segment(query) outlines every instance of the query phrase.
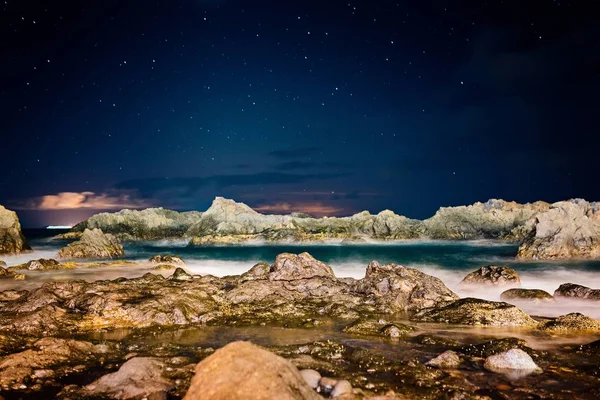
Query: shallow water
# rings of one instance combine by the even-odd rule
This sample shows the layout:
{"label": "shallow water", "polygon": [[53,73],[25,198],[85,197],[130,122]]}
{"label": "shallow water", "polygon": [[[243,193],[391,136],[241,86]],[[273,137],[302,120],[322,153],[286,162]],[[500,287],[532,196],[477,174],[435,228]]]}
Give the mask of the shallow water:
{"label": "shallow water", "polygon": [[[305,244],[274,244],[255,243],[250,245],[214,247],[187,247],[187,241],[162,241],[152,242],[125,243],[126,260],[144,261],[156,254],[168,253],[180,255],[186,262],[185,269],[194,274],[211,274],[217,276],[231,275],[244,273],[259,261],[272,262],[279,253],[286,252],[297,253],[308,251],[316,258],[330,264],[337,277],[363,278],[368,263],[374,259],[382,263],[395,263],[415,268],[439,278],[451,289],[462,297],[476,297],[491,300],[499,300],[502,289],[484,288],[474,291],[465,291],[457,286],[467,273],[485,265],[496,264],[509,266],[518,271],[524,288],[542,289],[552,294],[562,283],[575,283],[596,288],[600,287],[600,261],[567,261],[545,262],[520,261],[515,259],[517,245],[491,241],[416,241],[357,244],[329,244],[325,245]],[[140,265],[103,268],[88,268],[65,271],[28,272],[29,281],[0,280],[0,289],[17,288],[32,288],[47,280],[82,279],[86,280],[109,279],[140,276],[151,270],[151,265]],[[40,258],[53,258],[58,250],[65,242],[50,239],[57,231],[25,232],[35,252],[3,258],[9,266]],[[600,319],[600,307],[588,302],[562,302],[545,304],[518,304],[528,313],[547,316],[556,316],[571,312],[579,312]],[[169,275],[170,271],[160,271],[164,275]]]}

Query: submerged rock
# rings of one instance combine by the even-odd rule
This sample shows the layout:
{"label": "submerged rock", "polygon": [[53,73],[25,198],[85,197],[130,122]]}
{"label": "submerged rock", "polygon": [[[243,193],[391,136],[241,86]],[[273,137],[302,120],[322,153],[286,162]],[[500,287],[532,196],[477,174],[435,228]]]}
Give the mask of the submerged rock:
{"label": "submerged rock", "polygon": [[502,326],[532,326],[536,325],[536,321],[517,307],[507,303],[490,301],[472,298],[465,298],[454,302],[443,307],[425,309],[415,314],[411,319],[415,321],[426,322],[438,322],[467,325]]}
{"label": "submerged rock", "polygon": [[123,248],[114,236],[107,234],[96,228],[92,230],[86,229],[83,233],[81,239],[75,242],[71,243],[59,250],[57,257],[60,258],[111,258],[123,256],[124,252]]}
{"label": "submerged rock", "polygon": [[218,350],[198,364],[189,389],[184,399],[191,400],[204,398],[216,400],[224,400],[248,398],[266,400],[275,397],[282,400],[315,400],[322,399],[307,383],[296,367],[290,362],[262,348],[247,342],[233,342]]}
{"label": "submerged rock", "polygon": [[536,289],[510,289],[503,292],[500,296],[501,300],[507,301],[526,302],[554,302],[554,297],[550,294],[542,290]]}
{"label": "submerged rock", "polygon": [[484,368],[492,372],[510,374],[517,370],[525,372],[513,377],[521,377],[533,372],[540,372],[541,370],[533,360],[530,355],[520,349],[512,349],[505,352],[487,357],[484,364]]}
{"label": "submerged rock", "polygon": [[156,255],[152,257],[148,260],[150,263],[157,264],[163,264],[181,266],[186,264],[184,262],[179,256],[175,255],[161,254],[163,255]]}
{"label": "submerged rock", "polygon": [[600,289],[593,289],[580,285],[570,283],[566,283],[559,286],[559,287],[554,293],[554,298],[559,299],[563,298],[568,299],[595,300],[600,300]]}
{"label": "submerged rock", "polygon": [[168,391],[174,386],[172,382],[161,375],[166,366],[163,361],[157,358],[139,357],[134,357],[123,364],[118,371],[103,376],[92,383],[84,387],[83,393],[89,395],[96,395],[105,396],[116,399],[138,399],[142,398],[157,399],[166,399]]}
{"label": "submerged rock", "polygon": [[518,257],[526,259],[570,259],[574,258],[587,259],[600,257],[600,208],[597,203],[592,203],[579,199],[569,200],[552,204],[549,210],[536,215],[533,229],[518,249]]}
{"label": "submerged rock", "polygon": [[566,333],[587,331],[600,332],[600,321],[591,318],[579,313],[569,313],[571,314],[564,315],[549,321],[542,322],[538,325],[538,329],[543,331],[557,333]]}
{"label": "submerged rock", "polygon": [[522,285],[518,274],[514,269],[508,267],[492,265],[488,265],[470,273],[460,282],[460,286],[464,287],[485,285],[496,286],[501,286],[518,287]]}
{"label": "submerged rock", "polygon": [[22,252],[31,250],[31,248],[27,242],[22,232],[20,223],[16,213],[7,209],[0,205],[0,254],[17,254]]}
{"label": "submerged rock", "polygon": [[387,337],[396,338],[405,336],[415,331],[415,328],[399,323],[390,323],[382,319],[377,320],[358,320],[345,327],[343,330],[346,333],[361,335]]}

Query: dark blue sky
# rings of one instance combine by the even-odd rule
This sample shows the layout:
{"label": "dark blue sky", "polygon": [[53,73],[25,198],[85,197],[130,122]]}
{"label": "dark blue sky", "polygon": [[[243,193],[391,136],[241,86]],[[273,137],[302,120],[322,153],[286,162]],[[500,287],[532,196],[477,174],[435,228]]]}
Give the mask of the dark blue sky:
{"label": "dark blue sky", "polygon": [[549,1],[458,2],[444,1],[310,1],[294,2],[215,0],[44,2],[7,0],[2,6],[1,120],[0,203],[17,210],[25,225],[70,224],[102,209],[155,206],[183,209],[205,209],[215,195],[235,198],[266,212],[306,211],[315,214],[346,214],[366,209],[375,212],[385,208],[413,217],[429,217],[439,206],[465,204],[496,198],[524,201],[553,201],[573,197],[600,200],[598,176],[600,51],[596,1],[569,2]]}

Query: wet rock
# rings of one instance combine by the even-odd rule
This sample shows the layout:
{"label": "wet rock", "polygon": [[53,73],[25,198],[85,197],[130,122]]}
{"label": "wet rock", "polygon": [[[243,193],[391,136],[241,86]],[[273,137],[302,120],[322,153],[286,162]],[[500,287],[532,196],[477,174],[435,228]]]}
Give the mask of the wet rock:
{"label": "wet rock", "polygon": [[156,358],[138,357],[134,357],[123,364],[118,371],[103,376],[89,385],[85,386],[83,392],[87,394],[107,396],[117,399],[134,399],[147,398],[155,400],[163,399],[167,399],[167,393],[173,387],[173,383],[162,376],[165,366],[162,360]]}
{"label": "wet rock", "polygon": [[490,371],[498,373],[510,373],[511,371],[518,370],[524,371],[530,373],[542,371],[541,370],[529,355],[521,349],[512,349],[505,352],[487,357],[484,364],[484,368]]}
{"label": "wet rock", "polygon": [[343,329],[344,332],[353,334],[371,336],[379,336],[396,338],[405,336],[415,331],[415,328],[399,323],[391,324],[385,320],[381,319],[376,320],[357,320],[347,326]]}
{"label": "wet rock", "polygon": [[330,396],[331,394],[338,382],[337,380],[332,378],[326,377],[322,377],[319,381],[318,387],[317,388],[317,392],[325,396]]}
{"label": "wet rock", "polygon": [[550,294],[542,290],[536,289],[510,289],[505,291],[501,294],[500,298],[505,301],[526,302],[542,303],[547,302],[554,302],[554,297]]}
{"label": "wet rock", "polygon": [[152,257],[148,260],[150,263],[157,264],[165,264],[178,266],[185,265],[184,261],[178,256],[176,255],[163,254],[161,255],[156,255]]}
{"label": "wet rock", "polygon": [[37,271],[56,270],[65,269],[65,267],[59,262],[53,259],[40,259],[36,260],[31,260],[26,263],[11,267],[12,270],[22,270]]}
{"label": "wet rock", "polygon": [[455,352],[451,350],[447,350],[436,357],[427,362],[426,365],[443,369],[451,369],[458,368],[462,362],[460,356]]}
{"label": "wet rock", "polygon": [[559,286],[559,287],[554,293],[554,297],[557,299],[565,298],[566,299],[599,300],[600,300],[600,289],[593,289],[580,285],[570,283],[566,283]]}
{"label": "wet rock", "polygon": [[7,209],[0,205],[0,254],[16,254],[31,250],[31,248],[27,242],[22,232],[20,223],[16,213]]}
{"label": "wet rock", "polygon": [[25,279],[25,275],[16,273],[12,268],[8,268],[0,267],[0,279]]}
{"label": "wet rock", "polygon": [[283,253],[278,255],[275,261],[271,266],[268,278],[273,281],[284,280],[290,280],[305,279],[317,277],[325,277],[336,278],[330,266],[313,258],[310,254],[305,252],[300,254]]}
{"label": "wet rock", "polygon": [[592,203],[579,199],[569,200],[552,204],[549,210],[536,215],[533,229],[518,249],[518,257],[526,259],[570,259],[574,258],[587,259],[600,257],[600,212],[597,203]]}
{"label": "wet rock", "polygon": [[457,349],[458,352],[475,357],[486,358],[492,355],[502,353],[515,348],[518,348],[531,355],[536,355],[536,352],[530,348],[527,342],[521,339],[515,338],[503,338],[501,339],[496,339],[477,344],[470,344]]}
{"label": "wet rock", "polygon": [[317,389],[319,382],[321,378],[321,374],[317,371],[313,369],[302,369],[304,370],[300,370],[300,373],[303,378],[310,387],[314,389]]}
{"label": "wet rock", "polygon": [[578,347],[577,351],[588,355],[599,355],[600,357],[600,340],[595,341]]}
{"label": "wet rock", "polygon": [[124,255],[124,251],[121,245],[113,235],[104,233],[98,228],[92,230],[86,229],[83,233],[80,240],[71,243],[59,250],[57,257],[60,258],[110,258],[119,257]]}
{"label": "wet rock", "polygon": [[152,270],[159,271],[166,271],[173,270],[177,268],[175,265],[169,264],[159,264],[152,268]]}
{"label": "wet rock", "polygon": [[492,265],[488,265],[470,273],[460,282],[460,286],[464,287],[475,286],[483,286],[487,285],[492,286],[499,286],[520,287],[521,285],[520,279],[518,273],[513,269],[508,267]]}
{"label": "wet rock", "polygon": [[538,329],[543,331],[557,333],[564,333],[588,331],[595,332],[600,331],[600,321],[594,319],[579,313],[569,313],[571,314],[564,315],[549,321],[542,322],[538,325]]}
{"label": "wet rock", "polygon": [[330,394],[331,397],[334,398],[340,397],[344,395],[351,394],[353,389],[351,384],[349,381],[345,380],[339,380],[335,385],[332,390]]}
{"label": "wet rock", "polygon": [[422,322],[441,322],[454,324],[471,325],[496,326],[534,326],[538,323],[528,315],[518,308],[510,304],[502,302],[495,302],[472,298],[465,298],[454,302],[444,307],[425,309],[413,315],[412,320]]}
{"label": "wet rock", "polygon": [[306,382],[296,367],[288,361],[262,348],[247,342],[233,342],[218,350],[198,364],[189,389],[184,399],[188,400],[206,398],[217,400],[226,400],[240,398],[247,398],[248,394],[252,394],[252,398],[259,399],[271,399],[275,393],[278,399],[304,399],[317,400],[321,398]]}
{"label": "wet rock", "polygon": [[368,265],[365,278],[356,282],[355,291],[372,297],[379,306],[380,310],[386,312],[393,312],[415,310],[443,305],[458,299],[458,296],[445,286],[441,280],[414,269],[394,264],[380,265],[377,261],[373,261]]}
{"label": "wet rock", "polygon": [[189,274],[184,270],[181,268],[177,268],[169,279],[171,280],[178,281],[188,281],[193,280],[193,276]]}

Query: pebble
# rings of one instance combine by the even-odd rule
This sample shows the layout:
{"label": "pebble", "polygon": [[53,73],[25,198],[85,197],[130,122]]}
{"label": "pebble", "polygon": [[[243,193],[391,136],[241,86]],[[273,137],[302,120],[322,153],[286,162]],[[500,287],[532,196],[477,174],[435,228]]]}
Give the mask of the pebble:
{"label": "pebble", "polygon": [[341,380],[336,383],[331,392],[330,395],[333,398],[341,396],[348,393],[352,393],[352,386],[350,382],[346,380]]}
{"label": "pebble", "polygon": [[316,389],[319,385],[319,381],[321,380],[321,376],[319,372],[315,370],[311,369],[305,369],[300,371],[300,373],[303,378],[306,382],[312,389]]}
{"label": "pebble", "polygon": [[338,382],[338,381],[332,378],[324,377],[322,377],[319,382],[317,391],[322,394],[327,395],[331,394],[332,391],[335,386]]}

